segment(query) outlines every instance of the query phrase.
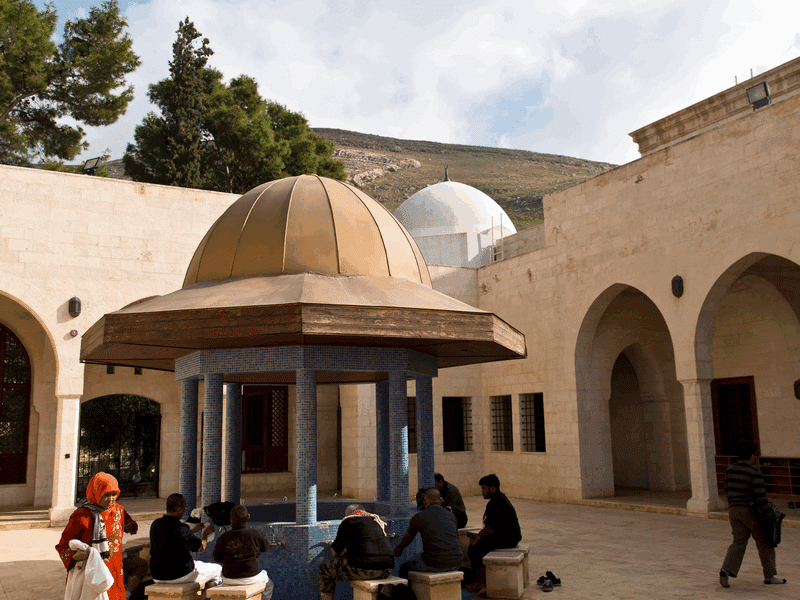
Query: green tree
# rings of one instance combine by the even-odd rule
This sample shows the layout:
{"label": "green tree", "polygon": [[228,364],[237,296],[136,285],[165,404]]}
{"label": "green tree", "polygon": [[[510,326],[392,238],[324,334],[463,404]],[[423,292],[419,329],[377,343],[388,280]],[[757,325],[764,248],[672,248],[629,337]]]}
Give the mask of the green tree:
{"label": "green tree", "polygon": [[[129,144],[124,159],[126,174],[138,181],[242,193],[266,181],[290,175],[315,173],[339,179],[345,176],[343,164],[333,158],[334,146],[309,128],[305,118],[281,105],[265,101],[260,95],[255,80],[245,75],[232,79],[226,86],[220,72],[205,66],[211,51],[205,38],[199,47],[194,43],[200,36],[188,18],[179,26],[170,77],[150,86],[148,98],[161,109],[161,115],[150,112],[136,129],[133,144]],[[176,65],[186,65],[183,71],[176,70]]]}
{"label": "green tree", "polygon": [[30,0],[1,0],[0,5],[0,163],[26,164],[37,158],[71,159],[87,147],[82,127],[58,122],[66,116],[90,126],[110,125],[124,113],[133,96],[133,89],[129,86],[116,93],[126,83],[124,77],[140,65],[139,59],[131,49],[132,41],[124,31],[126,23],[120,14],[116,0],[105,1],[100,8],[91,8],[88,18],[71,20],[65,24],[62,43],[57,46],[51,39],[55,31],[57,16],[50,6],[40,13]]}

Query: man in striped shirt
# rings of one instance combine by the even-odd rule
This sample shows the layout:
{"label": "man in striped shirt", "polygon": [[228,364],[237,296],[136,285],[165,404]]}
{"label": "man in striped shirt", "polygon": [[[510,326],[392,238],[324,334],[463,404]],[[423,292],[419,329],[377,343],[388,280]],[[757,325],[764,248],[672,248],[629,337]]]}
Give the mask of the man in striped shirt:
{"label": "man in striped shirt", "polygon": [[735,445],[739,461],[726,468],[725,486],[729,507],[729,518],[732,529],[733,541],[728,550],[720,574],[720,584],[724,587],[730,587],[729,577],[736,577],[741,566],[749,537],[752,535],[756,544],[763,570],[765,584],[784,584],[787,580],[776,577],[775,550],[766,544],[754,513],[764,511],[769,505],[761,472],[754,466],[756,445],[748,440],[742,440]]}

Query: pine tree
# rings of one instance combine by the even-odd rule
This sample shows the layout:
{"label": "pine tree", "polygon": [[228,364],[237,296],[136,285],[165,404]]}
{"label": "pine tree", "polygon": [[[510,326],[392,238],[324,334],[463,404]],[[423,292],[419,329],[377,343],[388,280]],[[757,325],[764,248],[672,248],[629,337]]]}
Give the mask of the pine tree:
{"label": "pine tree", "polygon": [[139,59],[131,49],[132,41],[124,31],[127,22],[121,17],[116,0],[105,1],[100,8],[90,9],[88,18],[71,20],[65,24],[62,43],[58,46],[51,40],[56,28],[57,16],[50,6],[40,13],[30,0],[1,0],[0,5],[0,163],[27,164],[36,159],[72,159],[89,145],[84,140],[84,130],[79,126],[71,126],[58,121],[63,117],[71,117],[80,123],[92,126],[110,125],[124,113],[133,96],[133,89],[129,86],[116,93],[117,89],[125,85],[125,76],[139,66]]}

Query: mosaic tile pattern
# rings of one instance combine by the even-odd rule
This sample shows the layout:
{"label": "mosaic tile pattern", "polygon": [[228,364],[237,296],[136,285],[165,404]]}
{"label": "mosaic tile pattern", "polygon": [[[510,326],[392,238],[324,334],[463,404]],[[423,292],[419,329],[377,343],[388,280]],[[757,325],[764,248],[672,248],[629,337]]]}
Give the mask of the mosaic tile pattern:
{"label": "mosaic tile pattern", "polygon": [[175,380],[200,377],[205,373],[259,373],[305,369],[335,371],[380,371],[387,372],[391,370],[405,371],[413,375],[427,375],[434,376],[438,374],[437,361],[435,357],[404,348],[371,348],[312,346],[289,346],[281,347],[201,350],[175,360]]}
{"label": "mosaic tile pattern", "polygon": [[187,513],[195,508],[197,484],[196,478],[197,468],[196,460],[197,452],[198,385],[198,380],[183,380],[181,384],[180,450],[179,471],[179,491],[187,500]]}
{"label": "mosaic tile pattern", "polygon": [[390,478],[389,401],[389,381],[384,381],[376,384],[376,444],[377,466],[377,500],[384,502],[390,502]]}
{"label": "mosaic tile pattern", "polygon": [[226,438],[225,448],[224,499],[237,504],[241,501],[241,446],[242,424],[242,404],[241,400],[242,388],[241,384],[226,384],[226,420],[225,424]]}
{"label": "mosaic tile pattern", "polygon": [[308,369],[299,369],[296,373],[296,414],[297,422],[295,447],[296,451],[296,483],[297,507],[296,524],[301,525],[313,524],[317,519],[317,409],[316,386],[316,371]]}
{"label": "mosaic tile pattern", "polygon": [[432,378],[428,376],[416,377],[416,417],[417,439],[417,458],[418,488],[434,488],[434,473],[435,475],[433,424],[432,389]]}
{"label": "mosaic tile pattern", "polygon": [[389,371],[389,420],[390,442],[390,480],[391,514],[392,518],[398,518],[407,514],[409,505],[408,466],[408,456],[407,449],[408,439],[406,378],[404,373],[400,371]]}
{"label": "mosaic tile pattern", "polygon": [[204,378],[204,404],[202,481],[201,492],[202,506],[206,506],[221,500],[222,440],[222,406],[223,398],[222,394],[223,378],[222,373],[205,373]]}

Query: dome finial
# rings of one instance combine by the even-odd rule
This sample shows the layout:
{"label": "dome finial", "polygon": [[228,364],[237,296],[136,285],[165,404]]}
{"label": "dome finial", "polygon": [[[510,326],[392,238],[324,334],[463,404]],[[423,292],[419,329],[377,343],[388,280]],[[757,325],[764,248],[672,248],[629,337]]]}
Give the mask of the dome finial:
{"label": "dome finial", "polygon": [[450,181],[450,179],[448,173],[448,166],[450,165],[446,165],[445,170],[445,174],[444,181]]}

